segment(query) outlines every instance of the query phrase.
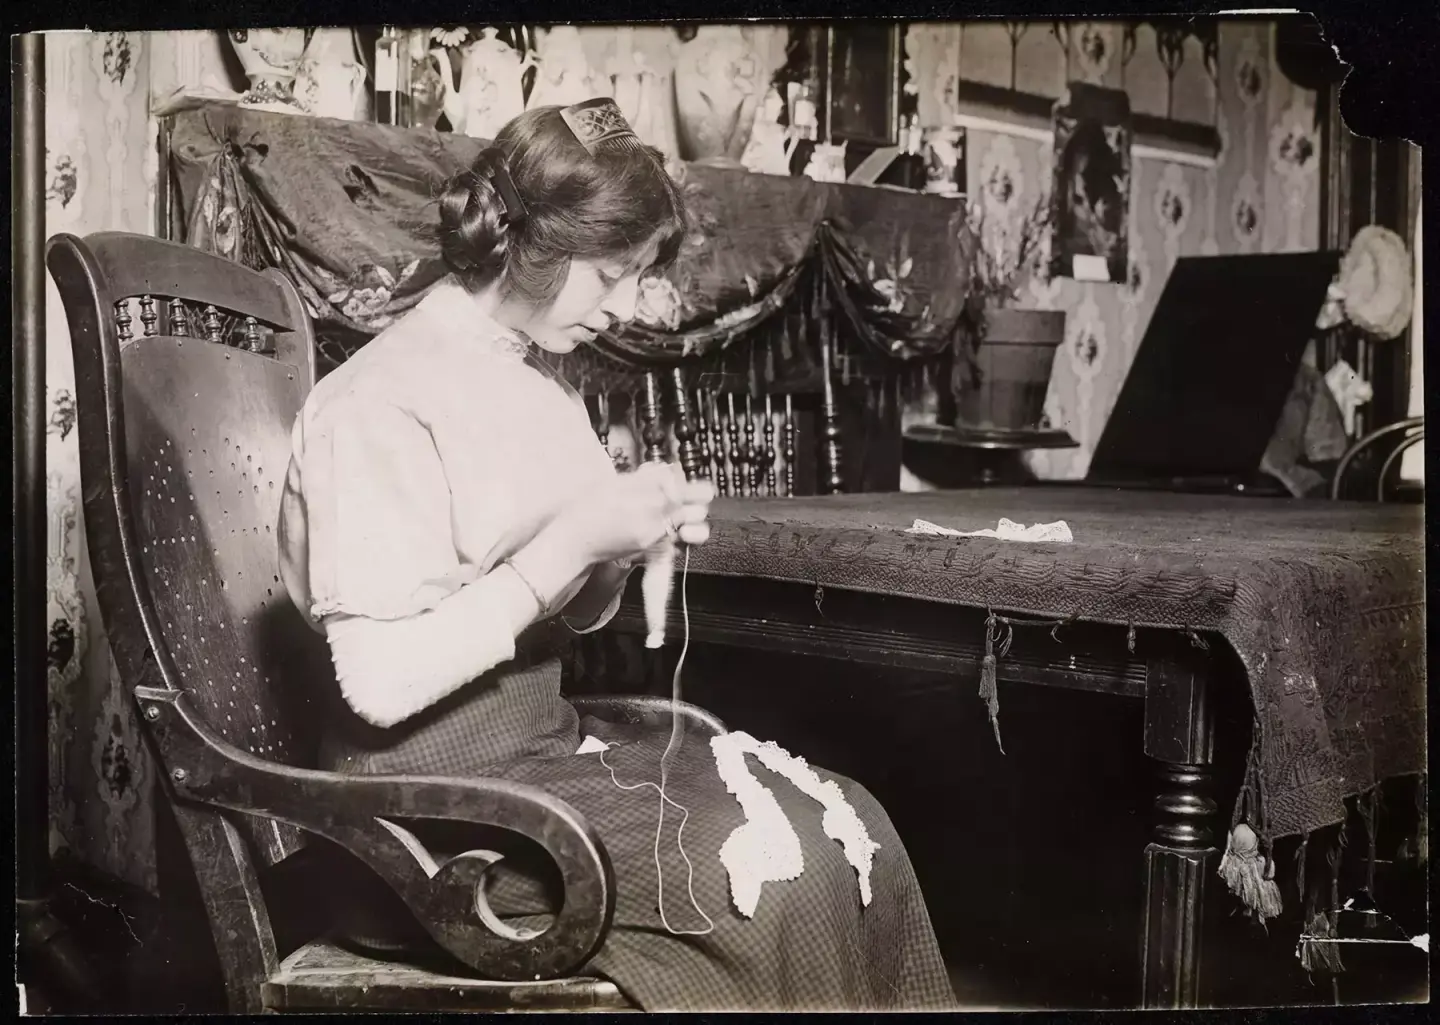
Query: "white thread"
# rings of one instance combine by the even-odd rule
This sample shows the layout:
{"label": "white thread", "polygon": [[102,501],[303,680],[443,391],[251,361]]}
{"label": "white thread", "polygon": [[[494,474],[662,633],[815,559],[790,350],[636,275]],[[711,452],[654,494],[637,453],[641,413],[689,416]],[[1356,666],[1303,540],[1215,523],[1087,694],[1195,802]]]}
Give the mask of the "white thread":
{"label": "white thread", "polygon": [[[661,781],[659,785],[648,781],[629,785],[620,784],[614,768],[606,762],[604,750],[600,752],[600,763],[611,773],[612,781],[619,789],[628,791],[649,787],[657,789],[661,801],[653,851],[657,875],[657,905],[663,927],[673,935],[702,936],[714,931],[714,923],[699,905],[694,892],[694,867],[683,847],[683,830],[689,816],[688,810],[668,796],[665,791],[668,780],[668,761],[672,753],[679,745],[681,733],[678,705],[680,698],[680,678],[690,639],[690,628],[688,616],[688,580],[689,546],[686,545],[682,573],[681,592],[684,633],[684,640],[672,679],[672,722],[671,735],[661,759]],[[663,827],[664,806],[667,802],[681,811],[683,816],[677,832],[677,847],[688,869],[687,890],[693,907],[707,923],[707,928],[696,930],[678,930],[670,926],[663,907],[663,870],[659,855],[659,848]]]}

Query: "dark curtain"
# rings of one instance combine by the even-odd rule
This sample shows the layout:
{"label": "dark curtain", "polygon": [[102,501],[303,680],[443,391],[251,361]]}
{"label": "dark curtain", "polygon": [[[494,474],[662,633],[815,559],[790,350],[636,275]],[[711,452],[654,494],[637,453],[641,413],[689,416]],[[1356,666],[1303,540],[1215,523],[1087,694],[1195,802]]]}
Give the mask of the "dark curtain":
{"label": "dark curtain", "polygon": [[[803,390],[814,386],[820,343],[832,339],[855,359],[856,373],[879,377],[931,363],[950,343],[965,302],[971,244],[961,201],[889,189],[858,187],[684,164],[671,168],[682,185],[695,227],[669,276],[647,284],[636,322],[559,361],[561,372],[581,387],[606,387],[628,381],[649,369],[683,366],[753,389]],[[268,113],[216,105],[177,115],[171,141],[188,243],[256,267],[279,266],[294,280],[317,324],[323,357],[336,364],[414,305],[444,274],[432,236],[439,183],[471,162],[486,142],[439,132]]]}

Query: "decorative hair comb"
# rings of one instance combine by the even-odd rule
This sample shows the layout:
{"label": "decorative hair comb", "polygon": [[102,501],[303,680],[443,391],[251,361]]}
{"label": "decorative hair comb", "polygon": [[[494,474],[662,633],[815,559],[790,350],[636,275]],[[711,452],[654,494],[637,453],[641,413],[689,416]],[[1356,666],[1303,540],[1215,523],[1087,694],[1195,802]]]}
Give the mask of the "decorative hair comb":
{"label": "decorative hair comb", "polygon": [[560,115],[580,143],[593,155],[601,148],[643,151],[645,147],[633,130],[614,100],[608,97],[598,97],[561,109]]}

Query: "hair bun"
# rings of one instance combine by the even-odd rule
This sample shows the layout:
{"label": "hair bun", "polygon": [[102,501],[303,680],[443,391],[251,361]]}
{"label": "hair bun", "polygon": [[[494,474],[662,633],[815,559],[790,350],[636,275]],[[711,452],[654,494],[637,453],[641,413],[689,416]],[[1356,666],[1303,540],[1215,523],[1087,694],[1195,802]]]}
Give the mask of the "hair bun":
{"label": "hair bun", "polygon": [[503,268],[509,246],[505,202],[498,192],[491,176],[498,160],[503,159],[501,151],[492,146],[481,152],[470,168],[451,177],[446,183],[438,202],[441,254],[448,267],[457,274],[488,278]]}

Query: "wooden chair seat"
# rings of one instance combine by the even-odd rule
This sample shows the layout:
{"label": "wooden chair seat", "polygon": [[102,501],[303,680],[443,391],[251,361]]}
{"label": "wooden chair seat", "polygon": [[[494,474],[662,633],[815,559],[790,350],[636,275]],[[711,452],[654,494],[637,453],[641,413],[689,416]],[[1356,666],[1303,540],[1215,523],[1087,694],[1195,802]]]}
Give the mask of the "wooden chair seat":
{"label": "wooden chair seat", "polygon": [[612,983],[598,978],[577,977],[531,982],[502,982],[486,981],[387,958],[378,960],[322,940],[306,944],[289,956],[262,985],[262,998],[266,1012],[360,1011],[453,1012],[546,1011],[630,1011],[635,1009]]}

